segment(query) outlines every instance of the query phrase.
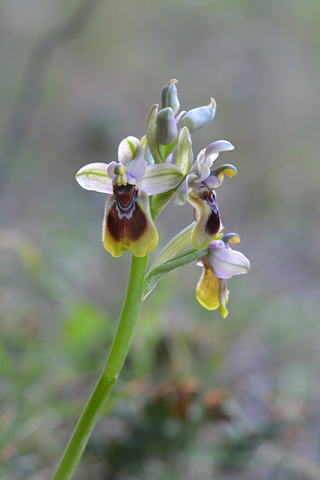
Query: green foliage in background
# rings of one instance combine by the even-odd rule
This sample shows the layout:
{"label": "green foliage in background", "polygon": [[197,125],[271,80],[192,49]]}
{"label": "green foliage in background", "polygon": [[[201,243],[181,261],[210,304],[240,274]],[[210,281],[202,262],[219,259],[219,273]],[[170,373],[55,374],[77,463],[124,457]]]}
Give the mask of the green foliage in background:
{"label": "green foliage in background", "polygon": [[[320,45],[318,24],[319,2],[311,0],[305,2],[207,1],[148,2],[148,1],[101,2],[82,34],[56,50],[49,63],[41,100],[30,122],[30,131],[18,155],[11,162],[5,189],[1,189],[0,218],[0,480],[48,479],[99,372],[113,336],[128,270],[128,259],[123,255],[117,262],[106,256],[98,233],[104,209],[94,193],[83,192],[74,182],[74,172],[87,162],[114,160],[119,141],[128,133],[139,136],[143,129],[145,111],[168,78],[179,77],[180,96],[190,109],[214,93],[218,104],[219,121],[211,132],[196,133],[195,148],[225,135],[235,144],[239,176],[238,183],[219,191],[220,209],[234,230],[242,233],[242,250],[252,259],[252,270],[242,283],[231,279],[232,303],[227,321],[206,314],[190,294],[201,272],[193,269],[171,272],[147,301],[127,363],[109,408],[112,416],[104,419],[92,438],[76,480],[198,479],[209,480],[310,480],[319,479],[319,301],[318,196],[320,181],[318,152]],[[1,4],[1,105],[0,128],[4,135],[24,77],[25,67],[35,40],[73,13],[76,2],[31,1],[23,9],[19,2],[7,0]],[[188,223],[175,206],[158,221],[164,243]],[[192,396],[185,417],[177,407],[187,386]],[[7,230],[15,232],[8,243]],[[125,456],[129,470],[122,465]]]}

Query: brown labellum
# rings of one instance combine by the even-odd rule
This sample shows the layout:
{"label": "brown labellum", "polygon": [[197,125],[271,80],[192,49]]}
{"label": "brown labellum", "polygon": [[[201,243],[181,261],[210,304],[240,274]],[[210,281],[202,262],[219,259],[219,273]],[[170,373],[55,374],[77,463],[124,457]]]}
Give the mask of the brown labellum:
{"label": "brown labellum", "polygon": [[217,204],[215,200],[215,193],[206,186],[200,190],[200,196],[201,199],[206,201],[212,211],[207,219],[205,229],[208,234],[212,236],[216,235],[219,231],[221,227],[221,223],[220,216]]}
{"label": "brown labellum", "polygon": [[147,228],[147,220],[144,212],[137,201],[138,191],[134,185],[127,184],[126,186],[114,186],[114,194],[117,200],[111,208],[107,217],[107,226],[110,233],[116,242],[123,244],[128,244],[139,239],[145,232]]}

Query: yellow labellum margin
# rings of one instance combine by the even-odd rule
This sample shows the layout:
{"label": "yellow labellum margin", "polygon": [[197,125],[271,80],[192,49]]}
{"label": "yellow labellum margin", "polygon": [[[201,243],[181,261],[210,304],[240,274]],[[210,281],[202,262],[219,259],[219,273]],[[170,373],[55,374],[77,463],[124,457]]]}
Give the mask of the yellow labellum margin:
{"label": "yellow labellum margin", "polygon": [[228,295],[227,284],[226,280],[215,277],[206,263],[202,261],[204,268],[196,289],[196,297],[200,304],[204,307],[209,310],[216,310],[218,307],[222,317],[224,318],[228,315],[228,311],[226,307],[228,300]]}
{"label": "yellow labellum margin", "polygon": [[129,215],[121,214],[121,203],[119,199],[119,194],[110,196],[106,203],[103,224],[103,244],[107,251],[115,257],[121,256],[122,251],[131,250],[132,254],[137,257],[142,257],[146,255],[156,247],[158,243],[158,234],[151,216],[148,195],[144,192],[140,192],[134,200]]}
{"label": "yellow labellum margin", "polygon": [[226,306],[228,299],[227,280],[233,276],[246,273],[250,270],[250,262],[241,252],[233,250],[229,247],[229,243],[240,244],[240,237],[234,233],[230,233],[219,239],[212,241],[206,255],[200,259],[199,265],[203,266],[203,272],[196,288],[198,301],[207,309],[212,310],[219,308],[221,315],[225,318],[228,313]]}

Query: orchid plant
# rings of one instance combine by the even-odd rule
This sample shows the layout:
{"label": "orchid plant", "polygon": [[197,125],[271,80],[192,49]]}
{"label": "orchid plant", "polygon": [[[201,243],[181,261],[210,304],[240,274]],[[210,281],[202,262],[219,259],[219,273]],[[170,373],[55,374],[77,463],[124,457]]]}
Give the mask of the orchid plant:
{"label": "orchid plant", "polygon": [[[236,233],[221,234],[223,228],[217,203],[215,189],[221,185],[225,176],[234,177],[238,170],[228,163],[212,170],[212,165],[221,152],[233,150],[233,146],[230,142],[223,140],[213,142],[194,157],[191,135],[211,122],[216,114],[216,103],[212,97],[208,105],[179,113],[180,107],[175,80],[171,80],[162,90],[162,107],[159,112],[159,105],[152,106],[146,118],[146,135],[140,139],[130,136],[121,141],[118,150],[118,161],[107,163],[91,163],[80,169],[75,178],[84,189],[97,191],[108,195],[105,205],[102,234],[103,246],[113,257],[120,257],[123,251],[132,251],[132,262],[127,291],[117,330],[106,364],[95,388],[77,424],[52,480],[70,479],[81,457],[94,426],[102,413],[127,356],[143,301],[156,286],[160,279],[171,271],[192,262],[202,266],[203,272],[196,288],[196,299],[208,310],[218,309],[224,319],[228,313],[227,306],[228,299],[227,280],[233,276],[248,272],[250,265],[249,260],[240,252],[230,248],[230,243],[237,245],[241,241]],[[156,248],[159,239],[155,223],[158,215],[171,200],[180,206],[188,202],[194,207],[194,221],[171,240],[156,258],[147,272],[148,254]]]}

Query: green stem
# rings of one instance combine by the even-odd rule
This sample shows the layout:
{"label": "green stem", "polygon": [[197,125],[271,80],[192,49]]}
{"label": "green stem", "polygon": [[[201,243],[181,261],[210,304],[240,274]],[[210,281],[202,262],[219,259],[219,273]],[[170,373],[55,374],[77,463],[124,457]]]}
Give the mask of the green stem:
{"label": "green stem", "polygon": [[81,457],[95,425],[103,411],[115,383],[121,371],[129,350],[133,336],[134,331],[140,312],[142,304],[142,293],[147,261],[147,256],[143,257],[136,257],[132,256],[131,270],[128,285],[127,292],[117,330],[107,361],[95,388],[88,402],[83,411],[66,448],[60,463],[52,479],[53,480],[66,480],[70,479]]}

